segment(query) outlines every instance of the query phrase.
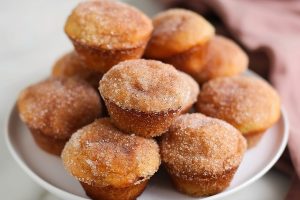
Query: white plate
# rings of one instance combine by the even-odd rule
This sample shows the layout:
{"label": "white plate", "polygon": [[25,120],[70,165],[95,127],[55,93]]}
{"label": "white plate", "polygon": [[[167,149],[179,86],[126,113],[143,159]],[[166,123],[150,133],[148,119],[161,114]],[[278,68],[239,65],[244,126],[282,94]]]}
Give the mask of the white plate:
{"label": "white plate", "polygon": [[[65,171],[59,157],[53,156],[42,151],[35,143],[28,129],[20,119],[18,115],[16,107],[14,106],[7,121],[6,142],[10,151],[14,158],[24,171],[36,182],[50,192],[59,197],[68,200],[84,200],[88,199],[79,183]],[[288,123],[285,112],[282,109],[280,121],[267,131],[258,145],[254,148],[247,151],[243,160],[229,188],[222,192],[216,195],[204,198],[202,198],[208,200],[215,199],[219,199],[235,192],[243,188],[263,176],[276,162],[282,153],[287,143],[288,135]],[[170,200],[180,200],[195,199],[179,193],[175,191],[172,187],[168,177],[163,171],[159,171],[152,179],[146,190],[138,199],[141,200],[155,200],[159,199]]]}

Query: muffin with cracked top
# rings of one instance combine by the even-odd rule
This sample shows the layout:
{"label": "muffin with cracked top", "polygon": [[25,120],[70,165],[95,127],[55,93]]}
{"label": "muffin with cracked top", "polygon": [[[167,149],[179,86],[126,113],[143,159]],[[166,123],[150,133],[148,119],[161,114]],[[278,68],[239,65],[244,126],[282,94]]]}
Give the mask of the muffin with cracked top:
{"label": "muffin with cracked top", "polygon": [[109,118],[102,118],[86,126],[79,130],[74,134],[66,145],[62,153],[62,159],[66,170],[80,182],[89,197],[95,200],[132,200],[141,194],[147,185],[149,178],[159,169],[160,161],[159,149],[155,140],[143,138],[138,136],[125,134],[114,126]]}
{"label": "muffin with cracked top", "polygon": [[108,110],[108,112],[114,124],[123,131],[145,137],[153,137],[158,136],[166,132],[172,122],[181,112],[188,101],[190,92],[188,83],[180,73],[172,66],[158,61],[150,60],[139,59],[135,60],[125,61],[116,65],[105,74],[100,82],[99,91],[104,100]]}

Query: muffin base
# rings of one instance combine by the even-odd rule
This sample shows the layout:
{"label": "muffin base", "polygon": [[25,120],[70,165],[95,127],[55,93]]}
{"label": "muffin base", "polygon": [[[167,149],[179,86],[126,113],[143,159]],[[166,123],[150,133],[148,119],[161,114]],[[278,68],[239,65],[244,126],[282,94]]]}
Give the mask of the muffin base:
{"label": "muffin base", "polygon": [[38,130],[30,128],[31,133],[37,145],[43,150],[51,154],[55,155],[60,156],[63,149],[68,139],[57,139],[46,135],[42,133]]}
{"label": "muffin base", "polygon": [[136,199],[139,195],[141,195],[145,188],[146,188],[148,181],[143,181],[142,183],[123,188],[115,188],[110,186],[104,187],[100,187],[92,186],[88,184],[81,182],[80,182],[86,193],[86,194],[94,200],[132,200]]}
{"label": "muffin base", "polygon": [[101,73],[105,73],[113,66],[124,60],[136,59],[141,57],[145,49],[146,45],[146,43],[134,48],[122,49],[112,49],[110,50],[92,47],[87,46],[80,43],[76,41],[72,40],[74,46],[76,51],[80,57],[86,65],[88,67],[91,69]]}
{"label": "muffin base", "polygon": [[247,141],[247,148],[249,149],[256,146],[259,142],[264,134],[266,130],[262,130],[264,131],[259,131],[251,132],[243,134],[244,138],[245,137]]}
{"label": "muffin base", "polygon": [[189,74],[193,76],[195,74],[199,73],[204,66],[206,59],[207,51],[209,42],[207,42],[200,45],[195,46],[181,53],[162,59],[162,61],[168,63],[172,65],[178,69]]}
{"label": "muffin base", "polygon": [[114,124],[120,129],[128,133],[136,134],[137,135],[148,138],[159,136],[166,132],[174,119],[180,114],[181,110],[162,112],[154,113],[155,112],[150,113],[142,112],[131,109],[124,109],[120,107],[114,103],[106,101],[106,105],[110,116]]}
{"label": "muffin base", "polygon": [[228,187],[237,169],[237,167],[220,174],[213,177],[208,177],[196,179],[187,180],[186,178],[180,177],[169,173],[171,177],[173,185],[179,192],[195,197],[208,196],[213,195],[219,193]]}

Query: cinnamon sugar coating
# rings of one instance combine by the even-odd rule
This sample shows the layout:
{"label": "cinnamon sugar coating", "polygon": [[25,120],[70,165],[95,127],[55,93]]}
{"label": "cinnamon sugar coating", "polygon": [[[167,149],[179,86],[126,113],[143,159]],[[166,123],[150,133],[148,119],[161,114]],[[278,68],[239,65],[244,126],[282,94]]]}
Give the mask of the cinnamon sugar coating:
{"label": "cinnamon sugar coating", "polygon": [[280,100],[276,91],[265,81],[259,78],[239,76],[240,77],[227,77],[214,79],[204,84],[196,105],[196,110],[209,116],[218,118],[226,121],[234,126],[244,134],[263,131],[272,126],[280,117]]}
{"label": "cinnamon sugar coating", "polygon": [[52,69],[52,76],[57,77],[67,77],[78,78],[84,80],[94,87],[94,88],[98,88],[100,79],[102,78],[102,74],[94,71],[85,66],[84,64],[75,51],[72,51],[62,56],[54,65]]}
{"label": "cinnamon sugar coating", "polygon": [[114,50],[129,49],[143,46],[145,41],[147,41],[153,29],[151,20],[139,10],[129,5],[120,2],[107,0],[93,0],[91,1],[86,1],[81,3],[76,7],[68,18],[65,27],[65,31],[72,40],[91,47],[109,50]]}
{"label": "cinnamon sugar coating", "polygon": [[208,22],[201,16],[194,12],[188,10],[182,9],[170,9],[160,13],[153,18],[154,31],[146,49],[145,53],[145,57],[150,58],[159,59],[169,57],[174,55],[188,50],[197,45],[201,45],[205,43],[213,37],[214,33],[214,29],[212,25]]}
{"label": "cinnamon sugar coating", "polygon": [[188,97],[187,101],[183,107],[182,112],[188,112],[196,101],[197,101],[198,93],[199,95],[200,89],[198,83],[189,75],[183,72],[180,72],[180,73],[188,84],[188,88],[187,86],[186,90],[189,91],[189,99]]}
{"label": "cinnamon sugar coating", "polygon": [[160,144],[162,160],[166,166],[171,176],[176,176],[188,180],[197,182],[198,179],[208,178],[219,175],[226,171],[237,168],[241,161],[246,148],[246,142],[238,130],[229,124],[221,120],[204,116],[198,113],[182,115],[175,120],[169,130],[169,132],[164,135]]}
{"label": "cinnamon sugar coating", "polygon": [[188,86],[186,80],[185,82],[179,72],[172,66],[158,61],[138,59],[136,60],[124,61],[113,67],[110,71],[105,74],[100,82],[99,90],[105,101],[109,101],[124,109],[132,109],[141,112],[167,112],[171,110],[178,110],[183,107],[189,97],[189,93],[186,89]]}
{"label": "cinnamon sugar coating", "polygon": [[18,106],[21,119],[26,123],[29,128],[34,130],[47,136],[49,136],[55,139],[68,139],[74,131],[91,122],[100,115],[102,109],[101,106],[99,97],[96,91],[89,85],[85,82],[80,80],[69,78],[50,78],[30,86],[23,90],[20,95],[18,101]]}
{"label": "cinnamon sugar coating", "polygon": [[141,57],[143,53],[151,34],[153,27],[150,19],[140,11],[133,7],[120,2],[107,0],[91,0],[79,4],[73,11],[69,17],[65,25],[65,31],[72,42],[76,51],[79,55],[81,60],[91,69],[100,73],[105,73],[113,66],[124,60],[136,59]]}
{"label": "cinnamon sugar coating", "polygon": [[81,182],[97,187],[105,187],[110,186],[116,188],[123,188],[138,184],[149,179],[158,169],[160,164],[160,158],[158,145],[154,140],[126,134],[114,127],[109,118],[102,118],[79,130],[74,134],[64,148],[62,155],[63,162],[66,169],[68,171]]}
{"label": "cinnamon sugar coating", "polygon": [[248,67],[249,59],[245,52],[233,41],[229,39],[222,36],[216,36],[209,42],[204,66],[199,66],[199,70],[195,72],[194,76],[199,83],[202,83],[214,78],[221,77],[232,76],[237,75],[245,71]]}

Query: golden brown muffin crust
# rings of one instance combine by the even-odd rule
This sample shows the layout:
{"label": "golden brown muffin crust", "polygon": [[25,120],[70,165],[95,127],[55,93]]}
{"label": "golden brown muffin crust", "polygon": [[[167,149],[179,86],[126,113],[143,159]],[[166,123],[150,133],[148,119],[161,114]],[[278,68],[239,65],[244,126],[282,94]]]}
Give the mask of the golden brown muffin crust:
{"label": "golden brown muffin crust", "polygon": [[127,187],[133,184],[137,184],[148,179],[158,170],[160,163],[160,157],[157,143],[151,139],[147,139],[133,135],[129,135],[125,134],[113,126],[109,118],[102,118],[79,130],[73,135],[63,150],[62,157],[65,168],[80,181],[92,185],[99,187],[111,186],[113,187],[120,188]]}
{"label": "golden brown muffin crust", "polygon": [[148,179],[144,181],[139,184],[134,185],[124,188],[115,188],[110,186],[104,187],[97,187],[89,185],[85,183],[81,182],[81,184],[84,189],[86,193],[91,199],[96,200],[134,200],[143,192],[146,187],[148,183]]}
{"label": "golden brown muffin crust", "polygon": [[144,44],[145,40],[147,41],[153,29],[151,21],[149,18],[136,8],[120,2],[107,0],[95,0],[91,1],[87,1],[79,4],[73,11],[67,20],[65,27],[65,31],[71,39],[78,42],[92,47],[110,50],[117,50],[135,48]]}
{"label": "golden brown muffin crust", "polygon": [[196,74],[201,71],[206,61],[207,50],[208,48],[209,42],[205,43],[207,44],[197,45],[184,52],[176,54],[176,55],[161,59],[164,62],[172,65],[179,70],[189,74],[192,75]]}
{"label": "golden brown muffin crust", "polygon": [[103,75],[99,73],[91,70],[85,66],[75,51],[72,51],[62,56],[54,65],[52,69],[52,76],[57,77],[67,77],[78,78],[86,81],[90,84],[95,88],[98,88],[100,80],[102,76]]}
{"label": "golden brown muffin crust", "polygon": [[253,77],[247,77],[241,76],[239,77],[229,77],[213,79],[205,84],[203,86],[196,105],[196,109],[200,112],[209,116],[218,118],[226,121],[234,126],[244,134],[248,132],[262,131],[268,128],[279,119],[280,113],[280,100],[278,95],[274,89],[265,81],[259,78]]}
{"label": "golden brown muffin crust", "polygon": [[18,100],[18,106],[21,118],[30,128],[38,130],[44,134],[55,138],[62,139],[68,138],[74,131],[91,122],[101,113],[101,106],[99,97],[94,89],[84,81],[68,78],[50,78],[29,87],[22,91]]}
{"label": "golden brown muffin crust", "polygon": [[162,160],[172,172],[172,173],[188,180],[208,178],[214,175],[221,174],[229,170],[237,168],[241,161],[246,148],[246,142],[238,130],[224,121],[208,117],[198,113],[182,115],[175,120],[170,128],[168,133],[164,135],[160,144]]}
{"label": "golden brown muffin crust", "polygon": [[247,69],[249,61],[248,57],[244,51],[233,41],[229,39],[222,36],[215,36],[209,43],[205,63],[201,70],[195,76],[198,81],[202,83],[211,79],[219,77],[238,75]]}
{"label": "golden brown muffin crust", "polygon": [[138,59],[136,60],[124,61],[115,66],[105,74],[100,82],[99,90],[103,98],[110,102],[112,102],[124,109],[132,109],[144,112],[157,112],[181,109],[189,97],[189,91],[186,91],[187,83],[180,74],[173,66],[158,61],[150,60]]}
{"label": "golden brown muffin crust", "polygon": [[151,58],[163,58],[171,56],[175,54],[183,52],[197,45],[200,45],[205,43],[213,37],[214,33],[214,29],[212,25],[208,22],[201,16],[194,12],[188,10],[182,9],[170,9],[157,14],[153,19],[154,30],[145,53],[145,56]]}
{"label": "golden brown muffin crust", "polygon": [[181,110],[177,110],[173,111],[173,110],[158,112],[144,112],[138,111],[131,109],[130,110],[121,108],[115,104],[110,102],[105,102],[110,116],[113,123],[120,129],[125,131],[123,132],[131,133],[147,138],[160,136],[166,132],[174,119],[179,115]]}

